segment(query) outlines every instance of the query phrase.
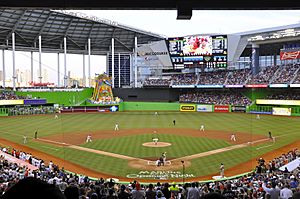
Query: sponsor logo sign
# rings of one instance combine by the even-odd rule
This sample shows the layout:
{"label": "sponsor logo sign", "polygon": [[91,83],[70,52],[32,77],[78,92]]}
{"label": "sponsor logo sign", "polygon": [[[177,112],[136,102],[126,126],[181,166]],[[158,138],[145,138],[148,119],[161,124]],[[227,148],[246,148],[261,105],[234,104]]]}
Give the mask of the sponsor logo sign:
{"label": "sponsor logo sign", "polygon": [[0,100],[0,105],[20,105],[24,104],[24,100]]}
{"label": "sponsor logo sign", "polygon": [[25,99],[24,102],[25,105],[39,105],[46,104],[46,102],[47,104],[46,99]]}
{"label": "sponsor logo sign", "polygon": [[266,84],[254,84],[250,85],[245,85],[246,88],[266,88],[269,86]]}
{"label": "sponsor logo sign", "polygon": [[213,106],[211,105],[197,105],[197,112],[213,112]]}
{"label": "sponsor logo sign", "polygon": [[214,112],[229,112],[229,106],[227,105],[215,105],[214,108]]}
{"label": "sponsor logo sign", "polygon": [[232,112],[246,112],[246,106],[232,106],[231,108]]}
{"label": "sponsor logo sign", "polygon": [[291,116],[291,108],[279,108],[273,107],[272,110],[272,114],[275,115],[290,116]]}
{"label": "sponsor logo sign", "polygon": [[300,100],[271,100],[261,99],[257,99],[256,102],[256,104],[274,105],[288,105],[299,106],[300,104]]}
{"label": "sponsor logo sign", "polygon": [[300,51],[294,51],[290,52],[280,52],[280,60],[287,60],[300,59]]}
{"label": "sponsor logo sign", "polygon": [[180,105],[180,111],[187,112],[194,112],[196,109],[195,105],[189,104],[183,104],[185,105]]}

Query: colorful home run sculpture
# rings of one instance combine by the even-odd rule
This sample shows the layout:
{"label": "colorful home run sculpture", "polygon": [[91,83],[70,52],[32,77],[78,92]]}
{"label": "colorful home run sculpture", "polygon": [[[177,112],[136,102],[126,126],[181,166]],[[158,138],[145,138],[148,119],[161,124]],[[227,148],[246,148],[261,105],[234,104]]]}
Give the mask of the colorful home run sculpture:
{"label": "colorful home run sculpture", "polygon": [[100,74],[95,80],[95,86],[91,102],[98,104],[115,104],[120,102],[120,98],[116,97],[116,98],[113,97],[112,88],[112,79],[106,74]]}

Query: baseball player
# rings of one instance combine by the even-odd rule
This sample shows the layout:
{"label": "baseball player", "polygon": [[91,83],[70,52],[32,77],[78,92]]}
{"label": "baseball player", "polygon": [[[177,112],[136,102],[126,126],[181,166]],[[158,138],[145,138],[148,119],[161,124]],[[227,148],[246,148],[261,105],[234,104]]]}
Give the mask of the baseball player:
{"label": "baseball player", "polygon": [[27,136],[24,135],[23,138],[23,144],[26,144],[27,142]]}
{"label": "baseball player", "polygon": [[58,115],[56,113],[55,115],[55,119],[58,119]]}
{"label": "baseball player", "polygon": [[258,113],[256,116],[256,119],[260,120],[258,119],[260,119],[260,115]]}
{"label": "baseball player", "polygon": [[220,174],[221,178],[224,178],[224,171],[225,167],[224,169],[224,165],[225,164],[221,163],[220,170]]}
{"label": "baseball player", "polygon": [[200,131],[205,131],[205,128],[203,124],[200,126]]}
{"label": "baseball player", "polygon": [[153,139],[152,137],[152,140],[156,146],[157,144],[159,139],[154,137]]}
{"label": "baseball player", "polygon": [[88,135],[86,139],[86,143],[91,142],[92,142],[91,135]]}
{"label": "baseball player", "polygon": [[234,133],[232,134],[231,135],[230,140],[235,142],[236,141],[236,137]]}
{"label": "baseball player", "polygon": [[117,123],[115,123],[115,129],[113,130],[118,131],[119,129],[119,124]]}

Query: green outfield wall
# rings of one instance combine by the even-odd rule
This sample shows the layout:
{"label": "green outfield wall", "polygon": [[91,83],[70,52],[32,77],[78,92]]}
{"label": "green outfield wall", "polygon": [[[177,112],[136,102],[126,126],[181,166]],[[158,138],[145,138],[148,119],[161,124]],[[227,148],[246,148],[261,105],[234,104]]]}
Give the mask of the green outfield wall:
{"label": "green outfield wall", "polygon": [[16,94],[22,96],[30,96],[33,98],[38,98],[47,99],[47,103],[53,103],[68,106],[76,106],[80,105],[85,102],[85,100],[91,97],[93,92],[93,88],[87,88],[82,91],[78,91],[67,92],[63,91],[45,92],[25,92],[17,91]]}
{"label": "green outfield wall", "polygon": [[121,103],[120,104],[120,111],[179,111],[180,107],[180,105],[179,103],[175,103],[153,102],[123,102]]}

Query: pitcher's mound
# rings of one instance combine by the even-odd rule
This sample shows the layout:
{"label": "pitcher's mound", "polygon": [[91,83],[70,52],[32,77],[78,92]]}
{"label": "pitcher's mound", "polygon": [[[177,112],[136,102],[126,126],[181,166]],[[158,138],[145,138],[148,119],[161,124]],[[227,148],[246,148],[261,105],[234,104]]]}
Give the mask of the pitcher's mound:
{"label": "pitcher's mound", "polygon": [[148,142],[141,144],[146,147],[165,147],[170,146],[173,144],[166,142],[157,142],[156,144],[153,142]]}

